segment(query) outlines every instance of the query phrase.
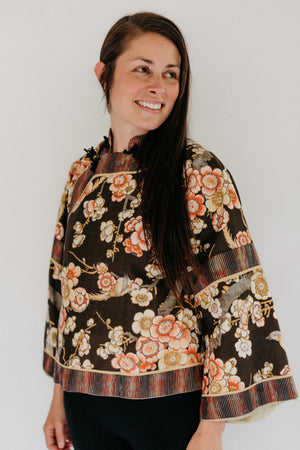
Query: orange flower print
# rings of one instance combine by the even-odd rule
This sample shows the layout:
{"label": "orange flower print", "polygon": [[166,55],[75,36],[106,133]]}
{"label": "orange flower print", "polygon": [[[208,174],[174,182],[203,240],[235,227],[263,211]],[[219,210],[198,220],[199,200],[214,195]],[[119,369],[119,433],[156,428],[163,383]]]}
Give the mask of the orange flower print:
{"label": "orange flower print", "polygon": [[203,377],[202,386],[202,392],[203,394],[207,394],[208,392],[208,385],[209,383],[208,378],[205,374]]}
{"label": "orange flower print", "polygon": [[153,318],[153,324],[150,329],[150,336],[154,339],[158,339],[160,342],[165,343],[170,341],[170,339],[180,333],[180,329],[178,325],[174,316],[172,315],[168,315],[164,317],[160,315]]}
{"label": "orange flower print", "polygon": [[249,233],[250,232],[244,231],[239,231],[236,236],[235,241],[238,247],[240,247],[251,243],[251,239]]}
{"label": "orange flower print", "polygon": [[228,188],[229,202],[227,206],[231,209],[236,208],[238,209],[241,208],[241,205],[236,191],[233,185],[234,184],[229,184]]}
{"label": "orange flower print", "polygon": [[90,161],[84,160],[78,160],[76,161],[75,161],[71,168],[69,175],[69,181],[76,181],[79,177],[85,170],[90,164]]}
{"label": "orange flower print", "polygon": [[116,282],[116,280],[114,276],[110,273],[108,272],[104,272],[106,273],[101,273],[98,277],[97,285],[101,291],[106,292],[110,291],[113,286]]}
{"label": "orange flower print", "polygon": [[127,234],[128,233],[134,230],[136,225],[141,221],[142,217],[143,216],[138,216],[137,218],[133,217],[124,224],[124,230]]}
{"label": "orange flower print", "polygon": [[136,343],[136,347],[137,355],[140,360],[146,359],[148,363],[153,363],[158,361],[158,353],[165,348],[165,345],[160,342],[156,340],[154,340],[148,337],[140,337]]}
{"label": "orange flower print", "polygon": [[65,322],[67,315],[67,314],[64,308],[62,307],[60,311],[58,325],[60,333],[62,334],[64,330],[65,326]]}
{"label": "orange flower print", "polygon": [[212,381],[214,379],[218,381],[222,380],[224,377],[224,372],[223,368],[224,364],[222,360],[218,358],[216,359],[214,354],[213,352],[210,356],[209,361],[209,377]]}
{"label": "orange flower print", "polygon": [[187,182],[187,186],[188,192],[193,192],[194,194],[200,191],[200,175],[198,170],[194,169],[191,167],[189,167],[186,171]]}
{"label": "orange flower print", "polygon": [[242,382],[239,376],[234,375],[229,377],[227,385],[228,389],[230,392],[243,390],[245,387],[245,386],[244,382]]}
{"label": "orange flower print", "polygon": [[128,231],[135,230],[131,233],[130,238],[125,239],[123,243],[125,247],[125,252],[134,254],[135,256],[140,257],[143,255],[143,251],[147,251],[149,247],[149,242],[147,242],[144,231],[142,221],[142,217],[138,216],[137,218],[132,218],[126,222],[124,228],[125,232],[130,232]]}
{"label": "orange flower print", "polygon": [[62,222],[57,222],[55,230],[55,238],[60,241],[60,239],[61,241],[64,235],[64,228],[62,224],[60,223]]}
{"label": "orange flower print", "polygon": [[125,174],[123,173],[122,173],[109,177],[108,182],[111,183],[111,184],[109,188],[113,193],[112,198],[113,201],[121,202],[124,198],[125,200],[126,195],[132,193],[136,186],[136,181],[132,179],[132,175]]}
{"label": "orange flower print", "polygon": [[129,374],[129,373],[133,374],[137,374],[139,373],[139,369],[138,365],[139,361],[138,357],[133,353],[126,353],[128,354],[121,353],[120,355],[112,359],[111,363],[112,367],[116,369],[120,369],[122,373],[123,372]]}
{"label": "orange flower print", "polygon": [[287,365],[285,365],[283,369],[280,371],[280,375],[286,375],[290,374],[291,371],[289,366]]}
{"label": "orange flower print", "polygon": [[77,285],[78,283],[78,277],[80,276],[81,272],[81,270],[79,266],[75,266],[74,263],[71,262],[68,266],[69,267],[64,267],[62,271],[62,279],[67,281],[71,281],[72,283],[72,287]]}
{"label": "orange flower print", "polygon": [[210,196],[216,192],[217,190],[221,190],[223,186],[224,182],[224,181],[221,170],[217,168],[213,170],[210,166],[206,166],[200,169],[200,184],[202,187],[202,193],[205,195]]}
{"label": "orange flower print", "polygon": [[85,217],[88,218],[92,216],[95,210],[95,201],[93,200],[88,200],[90,201],[85,201],[83,204],[84,209],[83,212]]}
{"label": "orange flower print", "polygon": [[84,288],[80,287],[79,287],[75,289],[75,298],[71,301],[71,305],[72,309],[76,312],[80,312],[84,311],[87,307],[89,303],[89,295]]}
{"label": "orange flower print", "polygon": [[213,216],[212,223],[213,227],[216,232],[220,231],[226,227],[228,222],[229,222],[229,214],[225,209],[221,215],[220,215],[217,213],[216,212]]}
{"label": "orange flower print", "polygon": [[139,371],[142,373],[146,372],[149,370],[155,370],[157,366],[156,365],[155,363],[151,363],[147,361],[147,360],[143,355],[139,354]]}
{"label": "orange flower print", "polygon": [[204,199],[202,195],[196,195],[192,193],[187,197],[187,206],[190,219],[192,220],[197,216],[203,216],[206,210],[206,206],[204,204]]}
{"label": "orange flower print", "polygon": [[188,357],[187,363],[190,364],[194,364],[200,362],[201,355],[197,352],[198,348],[196,344],[191,342],[187,349],[184,350],[184,353],[186,353]]}
{"label": "orange flower print", "polygon": [[179,321],[177,321],[176,323],[177,327],[178,325],[179,331],[176,335],[177,336],[171,337],[171,338],[169,342],[169,347],[174,349],[177,350],[182,349],[186,349],[189,345],[191,342],[191,333],[189,329],[188,329],[186,325]]}

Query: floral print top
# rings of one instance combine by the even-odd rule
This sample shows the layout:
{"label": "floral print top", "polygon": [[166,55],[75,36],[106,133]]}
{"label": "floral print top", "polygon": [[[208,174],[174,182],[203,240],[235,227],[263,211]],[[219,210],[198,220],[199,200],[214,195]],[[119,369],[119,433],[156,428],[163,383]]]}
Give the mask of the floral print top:
{"label": "floral print top", "polygon": [[[137,169],[133,154],[114,153],[102,143],[71,166],[60,205],[50,265],[48,310],[45,330],[44,369],[65,390],[100,395],[133,398],[148,398],[194,391],[202,389],[201,418],[205,420],[243,418],[261,406],[297,397],[281,337],[271,294],[244,217],[238,192],[230,173],[214,154],[188,139],[184,175],[187,179],[186,197],[193,233],[191,243],[200,265],[202,275],[193,278],[194,296],[182,295],[182,308],[177,304],[155,262],[149,242],[144,233],[140,206],[141,198],[136,179]],[[132,142],[139,146],[142,152],[142,143]]]}

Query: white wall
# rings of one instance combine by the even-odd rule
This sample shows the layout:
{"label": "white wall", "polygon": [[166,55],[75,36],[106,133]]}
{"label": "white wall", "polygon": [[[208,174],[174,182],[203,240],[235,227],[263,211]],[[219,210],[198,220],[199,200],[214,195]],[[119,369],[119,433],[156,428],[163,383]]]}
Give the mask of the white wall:
{"label": "white wall", "polygon": [[[0,20],[1,63],[0,80],[1,160],[1,321],[0,448],[4,450],[45,450],[42,427],[49,406],[53,381],[42,372],[42,339],[46,307],[48,263],[60,195],[70,163],[84,152],[82,148],[97,144],[107,132],[108,121],[103,119],[104,106],[93,70],[103,38],[112,24],[122,15],[143,10],[150,10],[167,15],[180,26],[188,44],[192,66],[193,80],[190,135],[219,156],[232,172],[242,197],[245,214],[273,292],[288,354],[297,384],[300,390],[299,325],[300,303],[297,291],[299,278],[299,232],[300,70],[300,5],[298,0],[210,0],[163,1],[129,0],[125,1],[77,0],[11,0],[6,2],[2,0]],[[227,425],[224,440],[224,450],[263,448],[296,450],[300,448],[299,427],[300,408],[298,400],[281,406],[267,419],[252,425]]]}

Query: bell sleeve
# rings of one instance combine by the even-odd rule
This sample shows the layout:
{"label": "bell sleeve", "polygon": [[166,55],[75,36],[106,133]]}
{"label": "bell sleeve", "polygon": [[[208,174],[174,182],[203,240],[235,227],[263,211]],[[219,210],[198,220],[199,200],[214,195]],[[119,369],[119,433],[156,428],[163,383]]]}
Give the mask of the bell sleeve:
{"label": "bell sleeve", "polygon": [[197,145],[190,143],[190,151],[185,170],[187,194],[187,205],[193,232],[191,243],[201,269],[195,280],[195,302],[200,318],[204,358],[201,410],[201,420],[251,421],[259,419],[268,413],[274,405],[287,400],[296,398],[297,394],[284,347],[271,293],[250,234],[242,209],[240,197],[231,174],[214,154]]}
{"label": "bell sleeve", "polygon": [[[67,223],[69,212],[86,182],[86,169],[90,166],[91,162],[85,158],[81,158],[73,163],[70,169],[60,202],[56,226],[49,267],[48,302],[44,336],[43,367],[44,371],[49,375],[53,377],[54,381],[58,382],[56,375],[56,363],[59,357],[61,333],[59,333],[60,324],[63,325],[65,318],[64,316],[65,312],[62,307],[63,303],[63,293],[67,296],[68,286],[68,275],[63,267],[63,251],[67,227]],[[79,185],[75,195],[75,186]],[[78,183],[80,177],[81,183]]]}

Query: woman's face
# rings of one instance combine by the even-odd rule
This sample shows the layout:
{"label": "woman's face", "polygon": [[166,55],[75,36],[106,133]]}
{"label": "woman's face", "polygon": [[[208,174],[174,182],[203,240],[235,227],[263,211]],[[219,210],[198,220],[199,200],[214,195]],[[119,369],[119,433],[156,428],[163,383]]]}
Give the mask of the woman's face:
{"label": "woman's face", "polygon": [[126,49],[117,59],[110,92],[110,110],[112,130],[117,129],[132,137],[137,135],[144,134],[159,127],[167,118],[171,112],[179,92],[179,83],[181,58],[177,47],[168,39],[156,33],[144,33],[138,37],[134,38]]}

